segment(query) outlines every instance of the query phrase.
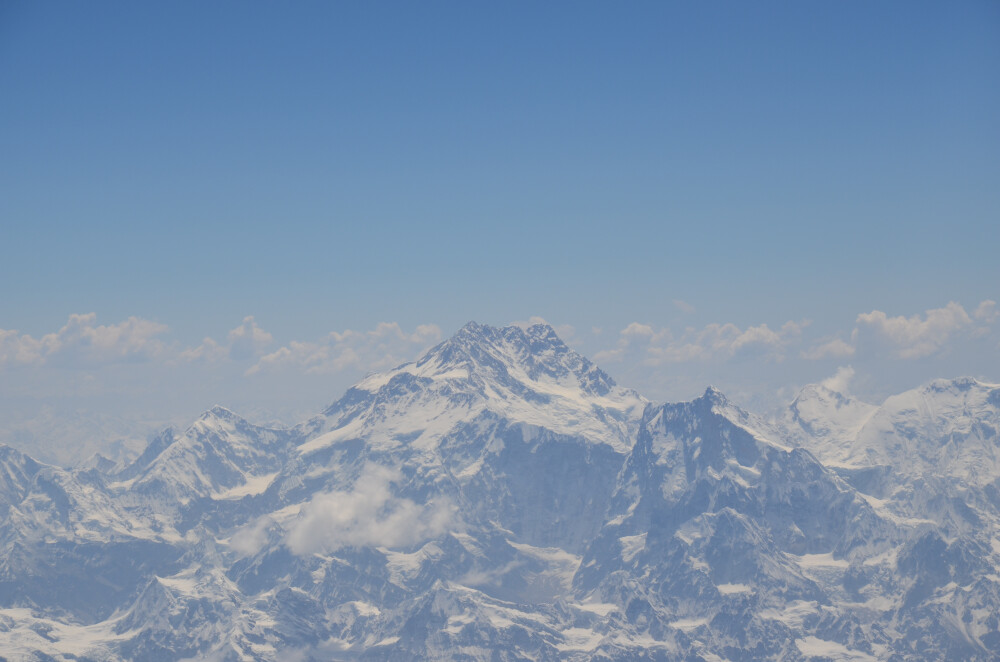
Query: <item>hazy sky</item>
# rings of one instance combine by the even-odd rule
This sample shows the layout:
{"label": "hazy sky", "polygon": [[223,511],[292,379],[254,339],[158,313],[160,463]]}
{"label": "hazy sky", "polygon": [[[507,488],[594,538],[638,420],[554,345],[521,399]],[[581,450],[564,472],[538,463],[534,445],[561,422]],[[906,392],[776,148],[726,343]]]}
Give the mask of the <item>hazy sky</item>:
{"label": "hazy sky", "polygon": [[1000,381],[1000,333],[994,301],[1000,299],[1000,3],[987,2],[394,3],[1,3],[0,12],[0,363],[0,441],[70,421],[64,414],[161,419],[184,417],[219,402],[284,416],[331,402],[357,375],[412,356],[472,319],[495,325],[542,316],[614,375],[658,398],[688,397],[709,382],[763,402],[852,365],[857,386],[874,397],[937,376],[969,374]]}

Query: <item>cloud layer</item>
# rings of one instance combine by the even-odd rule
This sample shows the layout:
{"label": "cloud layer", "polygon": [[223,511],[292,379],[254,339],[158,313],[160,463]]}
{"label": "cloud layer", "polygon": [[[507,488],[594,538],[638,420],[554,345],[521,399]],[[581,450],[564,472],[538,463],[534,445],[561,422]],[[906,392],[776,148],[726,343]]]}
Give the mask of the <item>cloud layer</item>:
{"label": "cloud layer", "polygon": [[787,403],[804,384],[817,382],[849,363],[858,374],[854,381],[872,400],[913,387],[932,378],[968,375],[990,379],[1000,377],[1000,313],[994,300],[984,300],[970,310],[955,301],[917,314],[899,315],[876,309],[856,315],[842,329],[817,329],[808,321],[790,321],[774,326],[766,323],[746,326],[722,322],[677,330],[636,321],[626,325],[616,335],[594,331],[590,350],[596,362],[610,370],[621,383],[634,387],[653,399],[678,401],[695,397],[712,383],[746,406],[763,411]]}
{"label": "cloud layer", "polygon": [[398,323],[381,322],[373,330],[361,332],[349,330],[342,332],[332,332],[321,342],[293,342],[261,357],[254,365],[247,370],[247,375],[270,371],[289,369],[312,374],[328,374],[350,369],[370,371],[393,367],[410,359],[416,354],[441,340],[442,333],[439,327],[433,324],[419,325],[413,333],[405,333]]}
{"label": "cloud layer", "polygon": [[12,330],[0,330],[0,367],[8,365],[40,365],[48,363],[95,364],[145,360],[164,355],[167,345],[159,338],[169,330],[165,325],[131,316],[121,323],[109,325],[96,325],[96,313],[70,315],[69,320],[61,329],[38,338]]}
{"label": "cloud layer", "polygon": [[260,355],[273,340],[272,335],[258,326],[253,316],[246,316],[240,326],[229,331],[225,343],[220,343],[209,337],[205,338],[199,346],[181,351],[179,357],[186,361],[199,361],[212,362],[227,358],[238,361],[254,358]]}
{"label": "cloud layer", "polygon": [[1000,314],[994,301],[985,299],[972,313],[956,302],[912,316],[891,316],[879,310],[859,314],[852,329],[845,334],[816,339],[803,348],[808,322],[789,321],[774,329],[766,324],[741,328],[733,323],[711,323],[699,328],[689,327],[677,334],[669,328],[658,328],[639,322],[630,323],[620,331],[615,347],[600,350],[594,355],[597,361],[611,364],[619,362],[638,362],[652,366],[681,363],[712,362],[716,363],[751,358],[780,362],[795,357],[812,361],[848,359],[864,352],[904,361],[924,358],[940,354],[972,339],[992,337]]}
{"label": "cloud layer", "polygon": [[[318,341],[292,340],[273,350],[274,336],[260,327],[253,316],[247,316],[220,341],[207,336],[198,346],[183,348],[167,341],[168,326],[134,316],[115,324],[98,325],[96,313],[72,314],[62,329],[39,337],[0,328],[0,368],[19,366],[84,366],[93,368],[108,364],[146,362],[208,364],[223,362],[242,363],[245,376],[278,372],[327,375],[348,371],[361,373],[388,368],[412,359],[443,338],[439,326],[425,323],[408,332],[397,322],[379,322],[374,329],[334,331]],[[808,339],[809,321],[788,321],[774,328],[766,324],[742,327],[732,323],[710,323],[700,327],[687,327],[679,331],[638,322],[629,323],[614,337],[594,327],[589,342],[591,354],[600,363],[636,362],[652,366],[689,363],[722,363],[747,359],[781,362],[794,357],[811,361],[847,359],[866,352],[905,361],[942,354],[970,340],[995,337],[1000,311],[993,300],[984,300],[971,313],[957,302],[909,316],[891,315],[878,309],[857,315],[851,328],[838,334]],[[571,325],[555,327],[564,340],[578,345],[584,342]],[[520,325],[544,322],[541,317],[533,317]]]}
{"label": "cloud layer", "polygon": [[[109,444],[117,439],[141,439],[156,421],[183,425],[213,404],[224,404],[262,423],[294,424],[323,409],[367,373],[417,359],[421,353],[442,339],[442,330],[432,323],[406,329],[397,322],[382,322],[371,328],[336,331],[317,339],[277,339],[250,315],[224,333],[188,347],[173,338],[166,324],[136,317],[106,323],[93,313],[71,315],[59,329],[38,336],[0,328],[0,441],[33,451],[44,447],[47,459],[73,461],[98,436]],[[698,396],[711,383],[745,406],[762,411],[791,400],[799,386],[820,381],[848,363],[856,371],[851,386],[873,400],[937,377],[971,376],[1000,381],[1000,311],[992,298],[967,306],[954,301],[922,311],[870,310],[847,317],[842,325],[822,328],[804,321],[739,324],[719,320],[673,328],[636,321],[613,327],[555,325],[561,338],[613,374],[618,381],[655,400],[679,401]],[[75,422],[95,412],[103,415],[100,434]],[[666,307],[679,310],[685,323],[698,320],[699,310],[668,302]],[[534,316],[520,325],[545,321]]]}
{"label": "cloud layer", "polygon": [[657,329],[649,325],[633,322],[621,331],[615,348],[599,352],[595,357],[597,361],[614,362],[630,359],[638,360],[648,365],[705,361],[722,362],[732,359],[753,356],[763,357],[769,360],[783,360],[786,348],[798,341],[807,323],[789,321],[777,329],[772,329],[766,324],[742,328],[730,323],[711,323],[699,329],[691,327],[676,335],[668,328]]}
{"label": "cloud layer", "polygon": [[996,302],[984,299],[971,314],[959,303],[950,302],[942,308],[930,309],[921,314],[909,316],[891,316],[879,310],[858,314],[848,342],[838,337],[824,339],[802,353],[803,358],[815,360],[848,358],[860,353],[875,354],[899,360],[915,360],[945,353],[971,340],[992,336],[998,316]]}
{"label": "cloud layer", "polygon": [[220,342],[208,336],[197,346],[184,348],[164,340],[170,330],[166,325],[133,316],[117,324],[98,325],[96,313],[71,314],[66,324],[57,331],[37,338],[14,330],[0,329],[0,368],[19,366],[80,366],[93,368],[125,362],[156,361],[163,364],[212,364],[228,362],[249,364],[246,375],[267,371],[288,369],[305,373],[330,374],[350,369],[364,372],[394,366],[412,358],[442,338],[441,329],[433,324],[419,325],[412,333],[406,333],[397,322],[381,322],[374,329],[333,332],[319,342],[293,341],[271,352],[266,351],[274,342],[272,334],[260,327],[253,316],[248,316]]}
{"label": "cloud layer", "polygon": [[[973,319],[960,304],[951,301],[945,307],[926,311],[923,315],[889,317],[885,312],[876,310],[858,316],[857,325],[852,335],[855,347],[862,346],[885,347],[898,359],[916,359],[932,355],[946,349],[953,338],[973,326]],[[980,309],[994,303],[989,301],[980,304]]]}

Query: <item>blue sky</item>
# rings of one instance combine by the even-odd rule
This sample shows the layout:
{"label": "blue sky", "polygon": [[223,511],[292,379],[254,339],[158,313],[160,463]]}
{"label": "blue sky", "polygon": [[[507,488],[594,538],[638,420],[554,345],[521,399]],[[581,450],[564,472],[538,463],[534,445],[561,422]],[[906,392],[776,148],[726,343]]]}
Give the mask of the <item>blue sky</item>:
{"label": "blue sky", "polygon": [[[632,323],[691,339],[714,325],[777,330],[790,321],[803,327],[791,356],[799,358],[838,337],[855,351],[823,363],[768,359],[765,389],[817,379],[849,360],[861,366],[858,316],[874,312],[923,324],[954,301],[970,321],[952,321],[980,341],[995,333],[983,302],[999,298],[1000,189],[1000,5],[994,2],[572,3],[6,3],[0,6],[0,283],[0,328],[36,340],[66,327],[71,315],[97,314],[93,325],[122,330],[130,316],[158,327],[151,337],[178,354],[212,338],[221,343],[249,317],[271,339],[258,358],[295,342],[323,344],[331,332],[375,333],[378,323],[397,323],[405,337],[430,323],[446,336],[470,319],[499,325],[537,315],[572,332],[579,349],[620,364],[608,368],[652,384],[619,350]],[[887,368],[902,386],[930,374],[975,371],[999,380],[996,343],[975,344],[953,333],[927,366]],[[44,397],[53,364],[16,363],[8,346],[6,397]],[[749,385],[760,367],[687,362],[669,368],[691,385],[733,374]],[[245,365],[208,398],[242,391],[262,399],[269,390],[241,382]],[[346,375],[310,386],[335,395]],[[148,353],[110,353],[148,364]]]}

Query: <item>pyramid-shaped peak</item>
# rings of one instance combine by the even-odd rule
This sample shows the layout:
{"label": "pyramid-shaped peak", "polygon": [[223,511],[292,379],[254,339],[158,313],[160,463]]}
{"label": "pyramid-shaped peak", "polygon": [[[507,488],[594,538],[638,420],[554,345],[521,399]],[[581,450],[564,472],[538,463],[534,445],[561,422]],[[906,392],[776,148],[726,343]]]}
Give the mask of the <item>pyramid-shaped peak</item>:
{"label": "pyramid-shaped peak", "polygon": [[839,390],[834,389],[822,383],[813,383],[802,387],[796,394],[789,406],[792,410],[797,410],[802,407],[816,406],[816,402],[829,406],[839,407],[851,405],[856,403],[865,404],[852,396]]}
{"label": "pyramid-shaped peak", "polygon": [[471,321],[465,325],[450,338],[432,349],[418,361],[418,365],[425,363],[433,357],[459,359],[481,357],[484,351],[491,354],[513,356],[527,354],[536,354],[548,350],[554,350],[559,354],[571,352],[549,324],[535,324],[525,329],[518,325],[495,327]]}
{"label": "pyramid-shaped peak", "polygon": [[415,367],[423,372],[431,368],[435,373],[454,374],[457,369],[484,379],[496,379],[574,381],[586,391],[602,395],[615,387],[615,382],[588,359],[568,347],[550,325],[542,323],[534,324],[526,328],[518,325],[495,327],[470,321],[451,337],[430,350],[416,362]]}
{"label": "pyramid-shaped peak", "polygon": [[703,394],[699,399],[713,406],[718,405],[725,405],[729,404],[729,401],[722,391],[712,385],[709,385]]}
{"label": "pyramid-shaped peak", "polygon": [[618,387],[611,378],[588,359],[566,345],[549,325],[495,327],[471,322],[416,360],[385,372],[368,375],[323,413],[326,420],[318,423],[328,429],[356,419],[372,429],[391,430],[393,435],[404,429],[410,431],[417,416],[396,415],[413,406],[434,421],[433,427],[420,426],[420,439],[430,439],[472,412],[487,411],[508,421],[536,426],[560,434],[600,439],[624,454],[631,445],[631,426],[636,426],[647,401],[631,389]]}
{"label": "pyramid-shaped peak", "polygon": [[202,414],[189,426],[188,430],[212,430],[235,426],[239,426],[246,423],[245,419],[238,414],[223,406],[216,405]]}
{"label": "pyramid-shaped peak", "polygon": [[33,472],[43,465],[30,456],[15,448],[6,444],[0,444],[0,466],[6,467],[4,472],[0,472],[1,477],[5,472],[9,477],[13,467],[28,467]]}
{"label": "pyramid-shaped peak", "polygon": [[229,421],[242,419],[240,416],[231,410],[223,406],[216,404],[210,409],[202,414],[198,419],[198,421],[211,421],[216,420]]}
{"label": "pyramid-shaped peak", "polygon": [[7,444],[0,443],[0,461],[7,461],[13,459],[19,461],[27,457],[23,452]]}
{"label": "pyramid-shaped peak", "polygon": [[566,347],[564,343],[552,326],[546,323],[536,323],[526,327],[517,324],[501,327],[497,327],[481,324],[471,320],[466,324],[450,339],[446,343],[453,341],[466,344],[471,343],[475,344],[482,343],[493,345],[503,341],[515,343],[536,343],[543,342],[560,347]]}
{"label": "pyramid-shaped peak", "polygon": [[546,323],[535,323],[523,330],[531,339],[547,340],[562,343],[563,341],[559,337],[554,328],[550,325]]}
{"label": "pyramid-shaped peak", "polygon": [[483,325],[473,320],[468,322],[457,331],[455,337],[464,335],[469,336],[477,336],[482,334],[486,330],[492,328],[487,325]]}

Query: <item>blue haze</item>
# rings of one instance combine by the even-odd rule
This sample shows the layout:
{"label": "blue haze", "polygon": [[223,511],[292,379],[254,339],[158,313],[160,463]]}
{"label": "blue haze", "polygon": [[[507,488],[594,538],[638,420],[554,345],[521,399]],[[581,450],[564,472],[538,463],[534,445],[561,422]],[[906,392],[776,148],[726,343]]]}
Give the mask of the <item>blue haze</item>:
{"label": "blue haze", "polygon": [[96,311],[107,321],[134,315],[166,322],[187,343],[225,330],[249,313],[282,340],[390,319],[409,325],[431,320],[451,330],[469,319],[500,323],[538,313],[558,322],[619,328],[633,319],[663,325],[676,318],[675,297],[697,304],[699,320],[757,324],[809,317],[817,324],[849,324],[856,314],[877,308],[908,315],[958,299],[971,306],[996,294],[1000,165],[1000,10],[995,3],[635,3],[626,7],[601,4],[317,3],[289,6],[258,3],[83,4],[10,2],[0,7],[0,134],[2,327],[40,334],[58,327],[69,313]]}

